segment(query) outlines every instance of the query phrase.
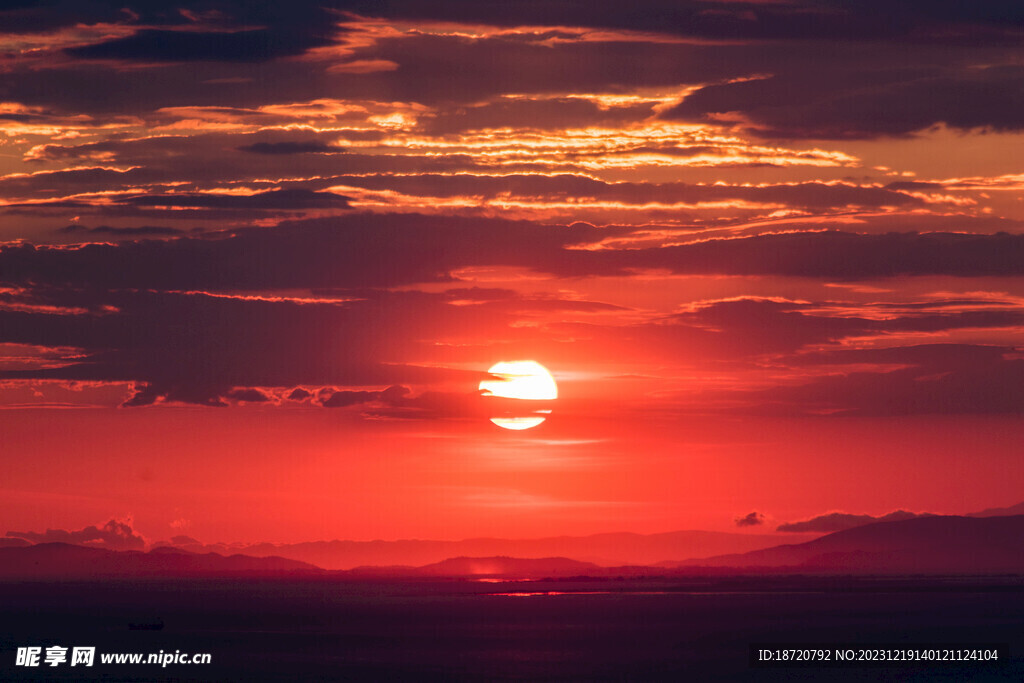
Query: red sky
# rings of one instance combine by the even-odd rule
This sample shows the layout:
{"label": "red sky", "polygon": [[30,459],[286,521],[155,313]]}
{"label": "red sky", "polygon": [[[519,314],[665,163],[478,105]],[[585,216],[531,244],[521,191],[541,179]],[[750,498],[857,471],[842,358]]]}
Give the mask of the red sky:
{"label": "red sky", "polygon": [[[104,2],[1,11],[4,90],[0,94],[0,508],[9,530],[78,529],[120,518],[152,542],[183,534],[208,542],[533,536],[686,529],[759,532],[834,511],[876,515],[897,511],[960,513],[1021,502],[1024,387],[1024,184],[1020,8],[1007,2],[972,8],[889,3],[650,2],[646,13],[561,0],[522,11],[475,3],[189,2],[162,9]],[[546,423],[518,434],[495,427],[477,385],[493,362],[535,359],[553,372],[561,392]],[[764,517],[760,525],[736,526],[751,511]]]}

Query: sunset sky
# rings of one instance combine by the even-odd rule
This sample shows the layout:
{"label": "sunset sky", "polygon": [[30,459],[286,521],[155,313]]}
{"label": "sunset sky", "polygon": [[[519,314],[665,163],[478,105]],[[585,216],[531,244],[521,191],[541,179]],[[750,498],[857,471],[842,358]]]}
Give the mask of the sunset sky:
{"label": "sunset sky", "polygon": [[[882,515],[898,510],[957,514],[1024,501],[1024,6],[1015,1],[801,0],[593,2],[357,1],[140,1],[5,2],[0,25],[0,514],[7,531],[75,530],[120,519],[149,542],[185,535],[208,543],[540,536],[691,529],[760,533],[831,512]],[[502,430],[488,419],[497,408],[477,388],[494,362],[533,359],[552,371],[559,391],[545,424],[525,431]]]}

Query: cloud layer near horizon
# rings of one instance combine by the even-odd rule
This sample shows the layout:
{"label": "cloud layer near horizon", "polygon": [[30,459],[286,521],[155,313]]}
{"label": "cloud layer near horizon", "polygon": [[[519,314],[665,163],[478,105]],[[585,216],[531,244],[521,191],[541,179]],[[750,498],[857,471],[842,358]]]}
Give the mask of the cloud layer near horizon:
{"label": "cloud layer near horizon", "polygon": [[112,519],[100,527],[91,525],[77,531],[71,531],[60,529],[49,529],[44,532],[24,532],[10,531],[6,532],[6,538],[23,540],[33,544],[44,543],[63,543],[116,550],[145,550],[147,544],[145,538],[135,532],[132,528],[130,521],[121,521]]}
{"label": "cloud layer near horizon", "polygon": [[839,512],[835,512],[822,515],[807,520],[782,524],[777,527],[777,531],[797,533],[831,533],[877,522],[901,521],[926,516],[934,516],[929,513],[914,513],[902,510],[898,510],[887,514],[878,516],[852,514]]}

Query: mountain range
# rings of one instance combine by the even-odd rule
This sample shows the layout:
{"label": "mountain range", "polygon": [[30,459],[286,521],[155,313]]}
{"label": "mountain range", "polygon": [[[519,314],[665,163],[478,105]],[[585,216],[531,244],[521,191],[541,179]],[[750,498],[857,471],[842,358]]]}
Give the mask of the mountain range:
{"label": "mountain range", "polygon": [[309,564],[277,557],[259,558],[240,555],[223,556],[215,553],[197,554],[172,549],[160,548],[149,551],[118,551],[61,543],[43,543],[29,546],[0,547],[0,579],[44,579],[67,578],[83,579],[104,578],[134,578],[152,576],[247,576],[306,575],[321,574],[322,570]]}
{"label": "mountain range", "polygon": [[244,554],[255,557],[278,556],[305,562],[327,569],[338,570],[369,566],[423,566],[456,557],[507,557],[530,558],[566,557],[603,566],[634,565],[651,565],[661,561],[746,552],[778,545],[784,543],[816,537],[816,534],[745,534],[694,530],[654,534],[608,533],[585,536],[562,536],[523,540],[483,538],[452,541],[410,540],[384,541],[356,541],[340,540],[287,544],[263,543],[243,546],[201,543],[188,537],[176,537],[169,546],[196,553]]}
{"label": "mountain range", "polygon": [[1024,515],[975,517],[933,516],[870,524],[833,533],[805,543],[784,545],[750,552],[668,563],[669,567],[789,568],[796,570],[823,571],[917,573],[967,573],[1024,572]]}
{"label": "mountain range", "polygon": [[932,516],[870,524],[837,532],[804,543],[779,545],[746,552],[677,561],[664,561],[648,565],[604,566],[564,556],[521,558],[505,556],[459,556],[419,566],[367,566],[344,570],[330,570],[293,559],[191,552],[175,548],[156,548],[148,552],[111,550],[55,543],[0,548],[0,579],[86,579],[164,576],[261,577],[333,577],[341,579],[383,579],[456,577],[526,579],[590,576],[597,577],[691,576],[704,572],[766,573],[923,574],[985,574],[1024,573],[1024,515],[975,517],[959,516]]}

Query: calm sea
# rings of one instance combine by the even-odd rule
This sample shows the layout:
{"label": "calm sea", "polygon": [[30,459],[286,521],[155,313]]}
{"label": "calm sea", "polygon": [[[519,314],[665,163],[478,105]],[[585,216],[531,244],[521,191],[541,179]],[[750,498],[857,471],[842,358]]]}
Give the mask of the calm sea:
{"label": "calm sea", "polygon": [[[269,580],[158,580],[93,583],[0,583],[0,680],[209,681],[383,681],[642,680],[701,681],[1024,681],[1024,590],[1014,579],[1004,579],[993,585],[971,581],[937,586],[925,580],[883,584],[818,585],[795,580],[762,588],[749,581],[726,589],[632,581],[520,583],[430,582],[426,583]],[[754,669],[749,666],[749,643],[954,643],[1009,643],[1011,658],[992,664],[844,669]],[[95,666],[16,666],[17,647],[97,647]],[[162,653],[210,653],[210,665],[103,665],[100,653]]]}

